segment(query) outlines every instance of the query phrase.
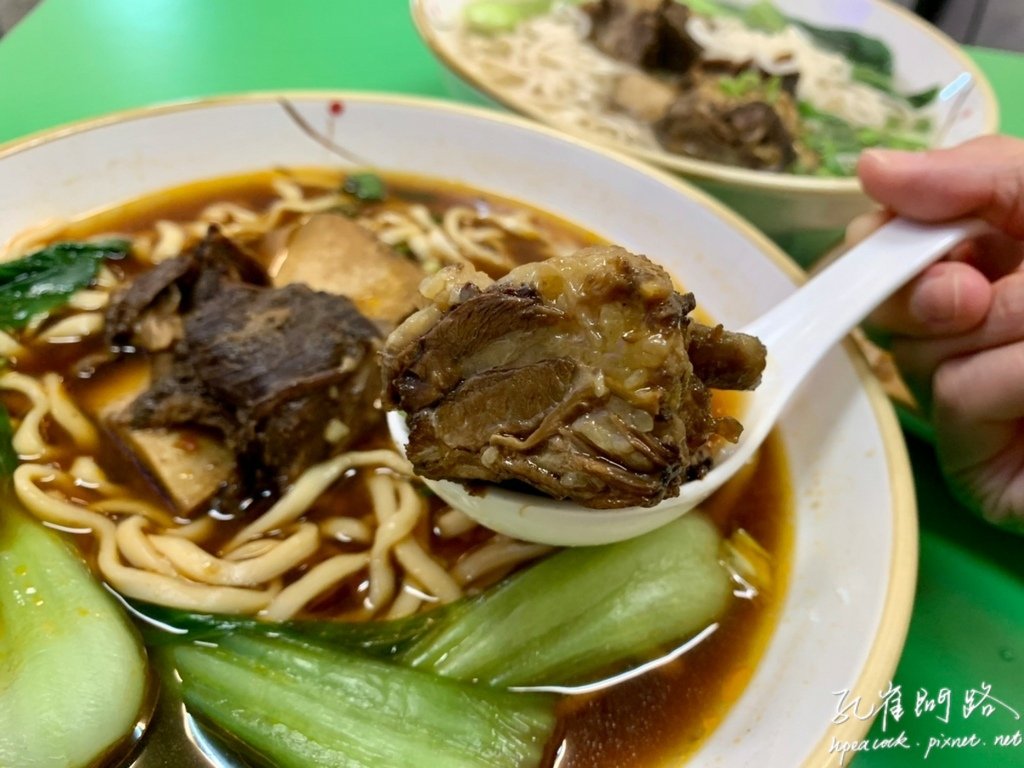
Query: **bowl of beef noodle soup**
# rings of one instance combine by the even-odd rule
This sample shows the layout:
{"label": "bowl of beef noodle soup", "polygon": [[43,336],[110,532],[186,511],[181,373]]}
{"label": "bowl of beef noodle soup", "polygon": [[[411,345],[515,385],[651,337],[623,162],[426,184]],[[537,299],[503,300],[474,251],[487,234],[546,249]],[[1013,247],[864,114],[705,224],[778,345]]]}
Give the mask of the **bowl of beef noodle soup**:
{"label": "bowl of beef noodle soup", "polygon": [[[795,289],[802,277],[763,236],[702,193],[627,158],[515,119],[462,107],[389,96],[291,93],[193,103],[113,115],[0,148],[0,630],[7,658],[0,668],[0,763],[56,766],[182,765],[551,766],[826,764],[832,742],[860,739],[869,722],[836,717],[839,691],[872,699],[890,680],[907,627],[916,561],[913,495],[904,449],[890,407],[852,349],[835,349],[821,364],[753,462],[699,509],[643,537],[606,545],[563,549],[519,540],[485,528],[432,494],[421,478],[436,473],[469,484],[507,482],[602,509],[653,502],[701,474],[742,427],[744,389],[755,385],[766,350],[731,332]],[[405,450],[391,439],[384,413],[390,407],[406,412],[416,434]]]}
{"label": "bowl of beef noodle soup", "polygon": [[585,139],[596,140],[679,174],[701,186],[771,234],[836,229],[872,206],[853,177],[860,152],[875,147],[913,151],[935,146],[949,146],[998,129],[998,105],[986,77],[956,43],[900,5],[883,0],[838,3],[827,0],[413,0],[412,14],[421,36],[448,71],[452,92],[475,95]]}

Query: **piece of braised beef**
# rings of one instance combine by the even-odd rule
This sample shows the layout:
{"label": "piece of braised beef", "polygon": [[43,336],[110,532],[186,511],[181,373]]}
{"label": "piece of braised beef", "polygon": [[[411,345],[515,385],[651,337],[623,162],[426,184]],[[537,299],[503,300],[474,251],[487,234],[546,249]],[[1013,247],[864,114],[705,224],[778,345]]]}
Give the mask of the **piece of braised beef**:
{"label": "piece of braised beef", "polygon": [[[702,374],[720,385],[756,386],[765,362],[765,348],[754,338],[697,325],[687,316],[695,306],[692,295],[676,293],[666,272],[645,258],[616,247],[596,247],[517,268],[495,283],[481,274],[448,269],[421,288],[429,303],[388,336],[382,356],[386,406],[406,411],[411,434],[407,452],[418,473],[430,478],[462,481],[523,482],[555,498],[568,498],[595,509],[654,504],[676,493],[681,482],[704,475],[720,440],[737,438],[741,427],[733,418],[714,416]],[[687,354],[692,344],[699,366],[695,367]]]}
{"label": "piece of braised beef", "polygon": [[147,345],[146,329],[159,319],[175,327],[172,350],[156,360],[156,374],[150,388],[138,397],[121,417],[133,429],[188,425],[207,427],[219,432],[239,459],[245,493],[282,490],[306,468],[354,441],[380,416],[373,404],[380,392],[376,356],[381,332],[346,297],[313,290],[301,283],[267,288],[265,275],[229,240],[214,230],[195,250],[158,266],[136,279],[112,304],[108,312],[108,335],[116,346],[140,346],[154,352],[166,349],[163,335],[155,348]]}
{"label": "piece of braised beef", "polygon": [[732,76],[696,68],[689,76],[689,82],[663,115],[653,123],[652,127],[658,140],[667,151],[702,159],[759,170],[783,171],[798,157],[794,138],[799,132],[799,122],[794,98],[784,87],[771,88],[772,79],[749,69],[747,77],[763,82],[737,96],[723,87],[723,78],[732,80]]}
{"label": "piece of braised beef", "polygon": [[701,48],[686,31],[686,23],[690,15],[689,9],[675,0],[597,0],[584,6],[591,19],[590,37],[596,47],[608,56],[645,69],[655,68],[679,72],[686,72],[700,56]]}
{"label": "piece of braised beef", "polygon": [[206,238],[190,251],[162,262],[138,276],[115,295],[107,311],[105,330],[108,343],[113,347],[141,349],[154,353],[168,349],[182,337],[181,316],[198,304],[216,295],[224,281],[242,282],[258,286],[270,285],[266,273],[259,264],[215,228],[211,228]]}
{"label": "piece of braised beef", "polygon": [[[591,19],[590,40],[605,54],[644,71],[621,74],[609,96],[611,108],[623,111],[651,126],[659,143],[669,152],[725,164],[761,170],[784,171],[798,158],[807,154],[796,140],[800,133],[794,93],[795,77],[773,78],[748,67],[701,60],[702,48],[686,30],[692,11],[676,0],[597,0],[584,6]],[[746,78],[762,79],[764,87],[732,88],[722,82],[743,71]]]}

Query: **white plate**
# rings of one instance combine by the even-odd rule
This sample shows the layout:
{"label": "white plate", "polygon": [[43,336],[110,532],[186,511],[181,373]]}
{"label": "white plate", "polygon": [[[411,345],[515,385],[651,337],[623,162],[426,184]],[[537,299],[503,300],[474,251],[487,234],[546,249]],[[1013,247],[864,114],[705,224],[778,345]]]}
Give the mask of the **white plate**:
{"label": "white plate", "polygon": [[[884,41],[893,52],[897,86],[911,94],[935,85],[958,84],[943,93],[936,113],[953,117],[944,133],[942,144],[948,146],[999,129],[998,105],[989,82],[970,58],[948,37],[907,10],[886,0],[774,0],[774,4],[789,16],[825,27],[855,29]],[[822,178],[748,170],[656,150],[643,150],[620,145],[614,147],[686,177],[728,204],[766,232],[777,234],[811,230],[829,230],[845,226],[854,216],[871,207],[855,179]],[[597,141],[600,136],[580,133],[578,128],[558,123],[558,119],[495,81],[482,70],[463,51],[458,41],[462,10],[469,0],[411,0],[412,14],[419,33],[445,67],[487,99],[546,124]],[[755,0],[739,0],[745,6]]]}
{"label": "white plate", "polygon": [[[190,180],[279,166],[338,165],[339,157],[298,127],[278,99],[285,99],[307,125],[382,168],[445,177],[530,202],[660,262],[685,283],[715,319],[738,328],[793,290],[800,277],[785,256],[752,228],[722,206],[671,177],[622,156],[495,113],[414,99],[356,94],[296,94],[244,97],[128,112],[66,128],[0,148],[0,242],[49,217],[70,217]],[[847,741],[861,737],[870,723],[854,718],[833,727],[838,691],[848,689],[872,702],[885,689],[899,657],[908,624],[916,574],[916,522],[912,480],[902,439],[892,410],[860,359],[847,350],[834,350],[811,378],[780,424],[795,495],[795,540],[790,586],[776,631],[748,688],[692,762],[704,766],[823,766],[836,759],[827,751],[833,737]],[[334,103],[343,104],[342,117],[331,117]]]}

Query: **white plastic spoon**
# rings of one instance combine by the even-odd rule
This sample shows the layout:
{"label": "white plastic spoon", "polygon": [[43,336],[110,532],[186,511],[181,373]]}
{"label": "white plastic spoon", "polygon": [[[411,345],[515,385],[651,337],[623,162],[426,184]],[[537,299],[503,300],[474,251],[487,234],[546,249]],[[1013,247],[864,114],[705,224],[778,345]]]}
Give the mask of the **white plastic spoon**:
{"label": "white plastic spoon", "polygon": [[[561,546],[596,545],[635,537],[667,523],[700,504],[730,478],[753,456],[793,395],[824,354],[884,300],[925,267],[947,253],[955,244],[989,229],[982,221],[967,220],[944,225],[924,225],[897,218],[889,222],[791,295],[742,330],[761,339],[769,353],[761,385],[750,396],[743,418],[744,430],[738,443],[718,458],[716,465],[703,479],[682,484],[679,495],[654,506],[599,510],[585,508],[575,503],[489,486],[472,493],[459,483],[445,481],[424,480],[444,501],[491,529],[519,539]],[[391,412],[387,417],[393,438],[402,447],[409,436],[402,414]]]}

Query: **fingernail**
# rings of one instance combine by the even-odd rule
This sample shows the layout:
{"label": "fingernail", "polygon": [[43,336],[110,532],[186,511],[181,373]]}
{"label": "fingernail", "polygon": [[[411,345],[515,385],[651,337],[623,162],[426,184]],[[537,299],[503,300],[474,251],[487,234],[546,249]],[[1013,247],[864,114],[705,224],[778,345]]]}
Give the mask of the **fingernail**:
{"label": "fingernail", "polygon": [[961,288],[959,276],[955,275],[951,277],[933,276],[925,277],[913,292],[910,299],[909,310],[914,318],[923,324],[938,324],[947,323],[955,319],[960,301]]}

